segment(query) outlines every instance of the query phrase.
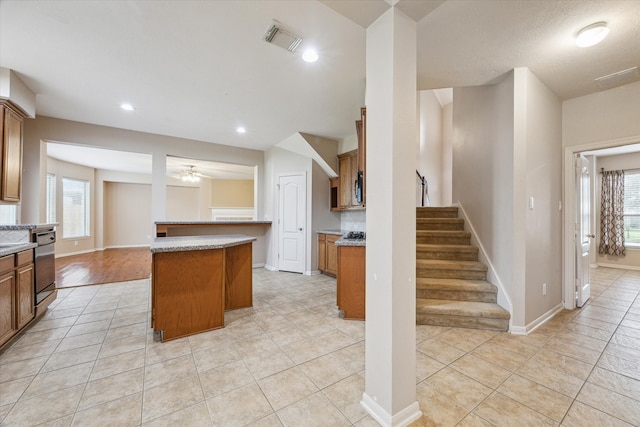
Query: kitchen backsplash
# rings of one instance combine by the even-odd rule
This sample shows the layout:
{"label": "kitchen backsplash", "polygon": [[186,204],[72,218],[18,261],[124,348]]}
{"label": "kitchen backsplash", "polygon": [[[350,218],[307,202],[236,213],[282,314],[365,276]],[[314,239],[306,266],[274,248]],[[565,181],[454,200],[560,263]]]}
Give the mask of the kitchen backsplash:
{"label": "kitchen backsplash", "polygon": [[30,230],[0,230],[0,242],[5,243],[11,243],[30,242]]}
{"label": "kitchen backsplash", "polygon": [[354,230],[361,231],[366,231],[366,210],[354,210],[352,211],[343,211],[341,214],[341,229],[343,230],[350,231]]}

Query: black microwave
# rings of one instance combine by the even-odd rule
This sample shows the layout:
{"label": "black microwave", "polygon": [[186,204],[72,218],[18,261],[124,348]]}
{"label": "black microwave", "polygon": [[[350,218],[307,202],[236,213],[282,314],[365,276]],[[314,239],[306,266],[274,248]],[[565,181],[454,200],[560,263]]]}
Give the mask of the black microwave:
{"label": "black microwave", "polygon": [[357,178],[354,184],[355,188],[355,196],[356,200],[359,204],[363,203],[363,171],[358,171],[357,174]]}

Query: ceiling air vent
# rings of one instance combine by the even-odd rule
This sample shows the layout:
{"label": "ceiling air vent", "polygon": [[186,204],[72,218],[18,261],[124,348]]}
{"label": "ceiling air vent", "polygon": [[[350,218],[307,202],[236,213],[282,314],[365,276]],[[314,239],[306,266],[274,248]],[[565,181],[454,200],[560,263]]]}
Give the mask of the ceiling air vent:
{"label": "ceiling air vent", "polygon": [[264,40],[268,42],[283,48],[291,52],[295,51],[302,41],[302,37],[294,31],[285,27],[279,22],[274,20],[273,25],[265,32]]}
{"label": "ceiling air vent", "polygon": [[609,89],[629,83],[636,80],[640,79],[640,74],[638,66],[631,68],[614,73],[601,77],[594,79],[599,88],[603,90]]}

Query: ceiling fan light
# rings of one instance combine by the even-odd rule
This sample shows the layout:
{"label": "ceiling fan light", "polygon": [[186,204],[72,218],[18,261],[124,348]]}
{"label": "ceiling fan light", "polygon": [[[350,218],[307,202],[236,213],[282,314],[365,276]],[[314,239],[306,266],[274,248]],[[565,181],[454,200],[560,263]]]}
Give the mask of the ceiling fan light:
{"label": "ceiling fan light", "polygon": [[588,47],[593,46],[601,42],[608,35],[609,31],[606,22],[598,22],[583,28],[577,33],[575,41],[576,45],[580,47]]}

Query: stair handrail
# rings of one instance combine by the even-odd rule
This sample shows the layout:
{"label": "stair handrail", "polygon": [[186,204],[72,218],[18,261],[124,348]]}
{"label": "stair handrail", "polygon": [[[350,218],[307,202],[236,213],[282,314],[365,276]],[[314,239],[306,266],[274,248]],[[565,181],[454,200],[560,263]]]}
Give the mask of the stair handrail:
{"label": "stair handrail", "polygon": [[426,206],[430,206],[430,202],[428,194],[428,182],[425,176],[421,175],[417,169],[416,170],[417,178],[420,183],[421,187],[421,202],[420,206],[422,207]]}

